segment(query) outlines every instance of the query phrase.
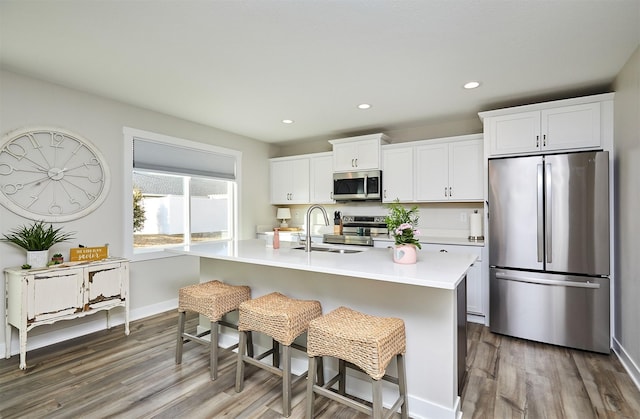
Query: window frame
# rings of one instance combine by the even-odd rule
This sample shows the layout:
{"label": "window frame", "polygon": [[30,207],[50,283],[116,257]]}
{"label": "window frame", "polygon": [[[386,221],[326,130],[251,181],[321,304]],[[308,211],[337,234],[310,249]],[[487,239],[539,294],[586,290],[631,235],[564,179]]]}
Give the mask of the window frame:
{"label": "window frame", "polygon": [[123,242],[124,256],[131,261],[138,261],[156,259],[178,256],[164,250],[146,251],[135,253],[133,243],[133,175],[133,149],[134,137],[146,140],[210,152],[232,156],[235,160],[236,168],[235,181],[227,179],[220,179],[233,182],[233,210],[231,214],[232,234],[233,238],[237,239],[239,232],[240,220],[239,216],[240,198],[240,184],[242,155],[241,151],[221,147],[148,131],[123,126],[124,149],[123,168],[124,173],[123,180],[123,218],[124,222],[123,231],[124,235]]}

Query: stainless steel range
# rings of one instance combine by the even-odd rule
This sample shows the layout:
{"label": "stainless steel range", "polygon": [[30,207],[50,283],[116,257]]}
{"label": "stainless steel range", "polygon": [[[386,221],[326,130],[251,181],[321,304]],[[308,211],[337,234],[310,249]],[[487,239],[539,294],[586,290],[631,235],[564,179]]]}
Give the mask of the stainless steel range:
{"label": "stainless steel range", "polygon": [[324,234],[323,243],[340,244],[346,244],[368,246],[373,246],[373,238],[377,236],[388,237],[388,230],[385,221],[385,216],[351,216],[345,215],[342,219],[342,234]]}

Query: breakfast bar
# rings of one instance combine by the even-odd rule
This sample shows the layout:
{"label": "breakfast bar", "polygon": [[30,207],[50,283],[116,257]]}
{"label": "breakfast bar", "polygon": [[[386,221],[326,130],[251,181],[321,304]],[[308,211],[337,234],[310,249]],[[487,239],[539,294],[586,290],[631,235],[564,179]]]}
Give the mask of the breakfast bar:
{"label": "breakfast bar", "polygon": [[[200,257],[201,282],[217,279],[235,285],[250,285],[253,298],[277,291],[293,298],[320,300],[324,314],[342,305],[376,316],[400,317],[405,322],[407,342],[406,358],[410,416],[418,418],[457,418],[460,413],[459,381],[463,375],[466,350],[465,323],[465,279],[467,271],[477,258],[473,255],[419,251],[417,264],[405,265],[393,263],[390,249],[366,248],[324,247],[307,253],[293,244],[285,243],[278,249],[267,247],[264,240],[244,240],[197,245],[171,251]],[[304,353],[298,353],[292,363],[292,370],[297,373],[307,370],[307,359]],[[366,399],[369,392],[356,377],[351,392]],[[394,398],[390,387],[383,392],[385,402]],[[391,373],[396,374],[393,362],[389,367]],[[330,364],[324,368],[335,368]]]}

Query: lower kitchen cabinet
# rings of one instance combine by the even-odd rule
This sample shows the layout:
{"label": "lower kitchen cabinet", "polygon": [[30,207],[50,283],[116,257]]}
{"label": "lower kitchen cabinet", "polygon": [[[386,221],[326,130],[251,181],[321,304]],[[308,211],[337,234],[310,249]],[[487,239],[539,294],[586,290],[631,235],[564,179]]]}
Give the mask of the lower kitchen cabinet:
{"label": "lower kitchen cabinet", "polygon": [[472,315],[481,316],[486,316],[485,312],[483,294],[483,270],[482,251],[483,247],[477,246],[451,245],[443,245],[428,243],[421,243],[423,250],[457,253],[463,253],[474,254],[478,256],[478,260],[472,265],[467,274],[467,313]]}
{"label": "lower kitchen cabinet", "polygon": [[12,326],[19,330],[20,349],[20,369],[26,369],[26,355],[27,333],[38,326],[81,317],[103,310],[107,312],[107,328],[110,327],[109,309],[123,306],[125,314],[125,334],[129,335],[129,262],[125,259],[111,258],[100,261],[72,265],[68,266],[26,270],[18,268],[4,269],[6,297],[5,302],[6,322],[5,338],[6,342],[6,359],[10,358],[11,346]]}

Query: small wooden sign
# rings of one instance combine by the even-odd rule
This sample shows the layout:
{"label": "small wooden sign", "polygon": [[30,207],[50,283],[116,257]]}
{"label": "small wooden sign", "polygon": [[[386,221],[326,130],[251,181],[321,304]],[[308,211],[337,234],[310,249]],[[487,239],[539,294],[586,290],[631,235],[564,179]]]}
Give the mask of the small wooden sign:
{"label": "small wooden sign", "polygon": [[104,259],[108,257],[108,246],[102,246],[100,247],[93,247],[71,248],[70,251],[70,261],[95,261]]}

